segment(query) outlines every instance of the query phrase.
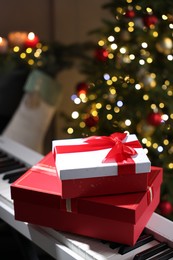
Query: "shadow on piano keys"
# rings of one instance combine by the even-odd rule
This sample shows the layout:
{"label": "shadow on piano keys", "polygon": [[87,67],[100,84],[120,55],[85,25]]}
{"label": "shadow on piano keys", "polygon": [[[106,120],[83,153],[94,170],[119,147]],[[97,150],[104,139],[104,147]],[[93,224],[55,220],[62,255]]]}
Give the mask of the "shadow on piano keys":
{"label": "shadow on piano keys", "polygon": [[10,196],[10,183],[11,183],[25,172],[31,166],[40,161],[43,156],[36,152],[31,150],[26,147],[7,138],[0,136],[0,217],[6,225],[12,228],[16,234],[20,233],[19,236],[23,237],[23,241],[27,242],[27,248],[30,248],[31,255],[28,255],[26,259],[31,260],[43,259],[44,258],[39,258],[33,249],[33,244],[45,251],[47,255],[43,255],[47,260],[52,258],[59,260],[80,260],[84,259],[89,260],[122,260],[126,259],[143,260],[141,259],[160,260],[173,259],[173,223],[165,218],[155,213],[152,216],[142,234],[134,247],[123,245],[108,241],[102,241],[77,235],[56,231],[50,228],[37,226],[14,220],[14,214],[13,203]]}

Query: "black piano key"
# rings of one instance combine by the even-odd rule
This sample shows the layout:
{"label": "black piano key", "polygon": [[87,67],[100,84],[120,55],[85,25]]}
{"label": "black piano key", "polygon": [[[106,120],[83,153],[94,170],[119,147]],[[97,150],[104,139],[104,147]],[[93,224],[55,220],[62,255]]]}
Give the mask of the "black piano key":
{"label": "black piano key", "polygon": [[0,160],[0,169],[2,167],[16,163],[15,159],[11,158],[6,158],[2,160]]}
{"label": "black piano key", "polygon": [[112,249],[116,249],[120,247],[121,245],[122,247],[122,244],[114,242],[110,242],[109,247]]}
{"label": "black piano key", "polygon": [[6,158],[7,158],[9,157],[5,154],[0,154],[0,160],[2,160]]}
{"label": "black piano key", "polygon": [[137,254],[135,256],[133,259],[136,260],[145,260],[159,253],[168,248],[168,245],[165,243],[160,243],[156,245]]}
{"label": "black piano key", "polygon": [[8,183],[11,184],[15,181],[20,177],[24,174],[23,173],[19,173],[10,177],[9,178]]}
{"label": "black piano key", "polygon": [[4,158],[9,156],[5,153],[6,152],[1,151],[0,152],[0,158]]}
{"label": "black piano key", "polygon": [[6,165],[2,167],[0,167],[0,174],[3,174],[10,171],[24,167],[25,165],[18,162],[15,162],[10,165]]}
{"label": "black piano key", "polygon": [[173,258],[173,249],[169,248],[169,249],[158,255],[151,258],[149,259],[152,260],[167,260],[171,258],[172,256]]}
{"label": "black piano key", "polygon": [[145,235],[141,235],[134,246],[130,246],[124,245],[121,246],[118,252],[119,254],[123,255],[143,245],[153,240],[154,240],[153,236],[149,234],[143,234]]}
{"label": "black piano key", "polygon": [[114,249],[116,249],[123,245],[124,244],[117,243],[119,242],[114,242],[105,240],[101,240],[101,243],[106,244],[108,244],[109,248]]}
{"label": "black piano key", "polygon": [[4,175],[2,179],[4,180],[8,180],[8,184],[9,182],[10,184],[16,180],[25,173],[28,169],[27,167],[23,167],[23,168],[17,170],[11,173],[5,174]]}

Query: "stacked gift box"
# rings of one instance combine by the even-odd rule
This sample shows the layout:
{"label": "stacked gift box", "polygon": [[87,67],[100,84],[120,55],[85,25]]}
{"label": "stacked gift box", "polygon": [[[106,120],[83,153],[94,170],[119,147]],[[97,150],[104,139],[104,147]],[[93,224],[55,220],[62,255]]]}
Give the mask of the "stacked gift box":
{"label": "stacked gift box", "polygon": [[98,239],[102,239],[130,245],[134,245],[139,237],[152,214],[158,206],[160,199],[160,189],[162,181],[162,168],[158,167],[152,166],[143,148],[135,135],[128,135],[124,133],[115,133],[109,136],[95,136],[87,138],[56,140],[52,142],[52,150],[39,162],[30,169],[21,177],[11,185],[11,196],[14,201],[15,219],[18,220],[53,228],[58,230],[91,237]]}

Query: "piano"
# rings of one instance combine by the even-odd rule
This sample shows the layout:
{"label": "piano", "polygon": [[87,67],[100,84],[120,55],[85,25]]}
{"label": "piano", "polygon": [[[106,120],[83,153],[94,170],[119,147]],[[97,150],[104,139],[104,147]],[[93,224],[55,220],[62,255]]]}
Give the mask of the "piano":
{"label": "piano", "polygon": [[17,231],[23,236],[43,250],[54,259],[61,260],[116,260],[133,259],[137,260],[142,259],[160,260],[167,259],[173,259],[173,222],[155,213],[151,217],[142,234],[134,247],[130,247],[123,245],[118,245],[110,241],[103,241],[64,232],[59,232],[53,229],[45,227],[33,225],[25,222],[16,221],[14,217],[14,209],[10,194],[10,184],[30,167],[39,161],[44,156],[18,143],[4,136],[0,136],[0,197],[0,219]]}

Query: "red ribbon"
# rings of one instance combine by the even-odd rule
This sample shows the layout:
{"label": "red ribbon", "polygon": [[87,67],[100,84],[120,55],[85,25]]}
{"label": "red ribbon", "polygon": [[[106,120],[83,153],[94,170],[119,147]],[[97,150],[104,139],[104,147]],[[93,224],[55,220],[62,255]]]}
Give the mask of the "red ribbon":
{"label": "red ribbon", "polygon": [[111,148],[111,149],[103,160],[102,162],[115,162],[113,161],[120,162],[125,162],[132,161],[131,156],[137,154],[136,150],[133,148],[140,148],[142,147],[138,140],[128,142],[124,142],[127,135],[126,133],[114,133],[109,136],[93,136],[86,138],[83,139],[83,144],[75,145],[59,145],[55,147],[55,152],[58,153],[67,153],[82,152],[98,150],[104,149]]}

